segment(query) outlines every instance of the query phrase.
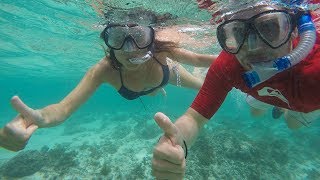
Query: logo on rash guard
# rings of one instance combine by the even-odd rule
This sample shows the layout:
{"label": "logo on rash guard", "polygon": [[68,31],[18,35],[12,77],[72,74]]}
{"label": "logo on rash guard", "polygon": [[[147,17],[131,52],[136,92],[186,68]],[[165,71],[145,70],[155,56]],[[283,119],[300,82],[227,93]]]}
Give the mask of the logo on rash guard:
{"label": "logo on rash guard", "polygon": [[283,101],[284,102],[290,107],[289,101],[286,99],[278,89],[274,89],[270,87],[265,87],[259,90],[258,91],[258,95],[261,96],[269,96],[276,97]]}

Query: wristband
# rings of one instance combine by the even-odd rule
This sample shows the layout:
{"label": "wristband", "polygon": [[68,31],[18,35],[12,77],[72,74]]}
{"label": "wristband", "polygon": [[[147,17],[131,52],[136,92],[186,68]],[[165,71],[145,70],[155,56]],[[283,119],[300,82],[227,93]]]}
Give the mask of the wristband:
{"label": "wristband", "polygon": [[187,158],[188,152],[187,144],[186,143],[184,139],[183,142],[183,143],[185,147],[185,160]]}
{"label": "wristband", "polygon": [[[187,158],[188,152],[187,144],[186,143],[184,139],[183,142],[183,143],[185,147],[184,151],[185,153],[185,160]],[[159,142],[162,136],[160,136],[158,140],[158,142]],[[182,149],[183,149],[183,148],[182,147]]]}

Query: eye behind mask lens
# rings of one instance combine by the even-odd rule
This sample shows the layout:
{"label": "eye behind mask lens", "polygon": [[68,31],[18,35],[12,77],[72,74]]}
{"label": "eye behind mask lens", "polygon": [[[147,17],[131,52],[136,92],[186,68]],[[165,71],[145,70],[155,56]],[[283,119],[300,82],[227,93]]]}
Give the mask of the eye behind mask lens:
{"label": "eye behind mask lens", "polygon": [[130,32],[130,34],[136,43],[139,48],[144,48],[148,46],[152,43],[153,39],[153,35],[154,36],[152,31],[151,28],[147,27],[146,27],[136,26],[138,27],[133,27]]}
{"label": "eye behind mask lens", "polygon": [[229,52],[233,53],[237,52],[243,42],[244,42],[247,29],[246,25],[240,21],[233,21],[221,27],[221,32],[217,35],[220,36],[220,39],[222,46],[226,48]]}
{"label": "eye behind mask lens", "polygon": [[122,28],[123,27],[110,27],[106,32],[107,41],[107,45],[108,45],[113,48],[118,49],[120,49],[122,46],[127,35],[127,32],[123,31]]}
{"label": "eye behind mask lens", "polygon": [[280,46],[286,42],[290,36],[292,27],[291,28],[291,23],[290,16],[287,14],[282,12],[278,12],[276,13],[272,13],[264,15],[254,20],[254,25],[256,29],[259,34],[270,46],[275,48]]}

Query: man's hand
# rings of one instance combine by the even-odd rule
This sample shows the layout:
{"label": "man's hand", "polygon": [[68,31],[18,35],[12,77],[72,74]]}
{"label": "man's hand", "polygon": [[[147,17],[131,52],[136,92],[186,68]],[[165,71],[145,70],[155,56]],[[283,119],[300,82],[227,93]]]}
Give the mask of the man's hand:
{"label": "man's hand", "polygon": [[154,118],[158,125],[164,132],[164,136],[162,136],[158,143],[155,147],[153,152],[152,167],[152,174],[158,179],[183,179],[185,172],[186,164],[184,151],[182,147],[183,145],[183,140],[182,135],[179,130],[170,120],[167,116],[162,113],[157,113]]}

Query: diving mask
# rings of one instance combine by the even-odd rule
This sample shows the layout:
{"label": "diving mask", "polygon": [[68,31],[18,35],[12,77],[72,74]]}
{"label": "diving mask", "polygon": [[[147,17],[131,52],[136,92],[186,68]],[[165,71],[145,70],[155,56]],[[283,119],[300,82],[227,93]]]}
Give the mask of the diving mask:
{"label": "diving mask", "polygon": [[295,26],[292,16],[289,12],[282,10],[269,10],[258,14],[248,19],[235,19],[226,21],[222,24],[218,26],[217,31],[217,35],[219,43],[224,50],[228,52],[233,54],[237,54],[246,40],[250,41],[251,37],[259,38],[268,45],[272,48],[277,48],[283,45],[288,41]]}
{"label": "diving mask", "polygon": [[104,36],[103,38],[104,40],[106,45],[110,48],[116,50],[121,50],[124,45],[127,41],[132,41],[139,49],[143,49],[151,46],[153,42],[155,37],[153,28],[149,26],[140,26],[136,24],[128,24],[124,25],[118,24],[110,24],[105,28],[104,32]]}

